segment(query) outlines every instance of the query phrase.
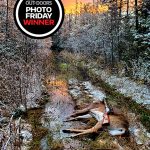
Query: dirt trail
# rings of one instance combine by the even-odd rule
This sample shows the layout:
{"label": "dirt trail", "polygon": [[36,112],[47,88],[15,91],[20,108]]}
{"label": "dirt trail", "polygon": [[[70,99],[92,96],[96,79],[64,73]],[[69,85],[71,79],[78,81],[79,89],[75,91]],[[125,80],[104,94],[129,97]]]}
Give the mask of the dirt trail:
{"label": "dirt trail", "polygon": [[43,138],[41,142],[41,149],[44,150],[56,149],[71,150],[78,150],[83,149],[81,150],[87,149],[86,146],[85,141],[84,143],[83,139],[75,139],[69,138],[70,134],[63,133],[62,130],[68,128],[77,128],[81,126],[81,123],[79,122],[64,122],[65,119],[72,113],[73,113],[75,105],[71,97],[68,93],[68,89],[67,84],[65,81],[60,80],[56,80],[55,77],[52,77],[50,82],[48,84],[48,90],[50,95],[51,95],[50,101],[45,107],[45,111],[42,120],[42,125],[47,128],[49,129],[49,135],[46,136],[48,137]]}

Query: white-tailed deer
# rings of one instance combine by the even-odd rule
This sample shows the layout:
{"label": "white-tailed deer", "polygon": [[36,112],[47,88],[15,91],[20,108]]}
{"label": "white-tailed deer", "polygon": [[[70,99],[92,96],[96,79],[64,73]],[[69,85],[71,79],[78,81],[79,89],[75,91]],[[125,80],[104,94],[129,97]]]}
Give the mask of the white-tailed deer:
{"label": "white-tailed deer", "polygon": [[97,121],[96,125],[93,127],[89,129],[84,130],[76,129],[67,129],[63,130],[63,132],[76,133],[77,133],[74,137],[76,136],[83,135],[91,133],[97,133],[103,126],[107,126],[108,132],[113,136],[117,135],[121,135],[125,134],[128,130],[128,126],[129,126],[127,119],[115,108],[113,108],[113,112],[108,112],[108,108],[104,102],[97,102],[97,101],[92,103],[85,108],[81,110],[78,110],[69,117],[66,121],[73,121],[81,119],[90,118],[94,117]]}

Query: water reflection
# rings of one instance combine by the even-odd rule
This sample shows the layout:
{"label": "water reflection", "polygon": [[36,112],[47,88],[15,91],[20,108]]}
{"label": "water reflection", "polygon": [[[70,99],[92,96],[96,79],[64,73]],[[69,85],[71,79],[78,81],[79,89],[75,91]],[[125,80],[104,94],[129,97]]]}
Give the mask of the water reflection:
{"label": "water reflection", "polygon": [[[47,86],[49,91],[50,96],[51,94],[50,101],[45,107],[45,112],[43,116],[41,121],[43,126],[49,129],[49,130],[52,135],[54,140],[60,140],[63,142],[64,148],[64,149],[68,150],[72,149],[77,150],[80,148],[83,143],[79,140],[78,139],[74,139],[66,138],[71,135],[70,134],[66,135],[68,134],[62,132],[63,129],[73,127],[73,128],[77,128],[82,125],[78,122],[73,122],[75,123],[69,122],[63,122],[68,116],[74,112],[74,107],[75,105],[71,97],[68,93],[68,86],[66,81],[64,80],[58,79],[54,76],[50,78],[49,78],[47,82]],[[41,145],[42,149],[43,150],[49,149],[49,146],[45,143],[47,143],[47,138],[45,138],[41,141]]]}
{"label": "water reflection", "polygon": [[50,92],[53,92],[51,93],[56,94],[60,96],[69,96],[68,93],[68,89],[67,82],[62,80],[56,80],[54,77],[51,79],[52,80],[48,82],[48,86],[50,90]]}

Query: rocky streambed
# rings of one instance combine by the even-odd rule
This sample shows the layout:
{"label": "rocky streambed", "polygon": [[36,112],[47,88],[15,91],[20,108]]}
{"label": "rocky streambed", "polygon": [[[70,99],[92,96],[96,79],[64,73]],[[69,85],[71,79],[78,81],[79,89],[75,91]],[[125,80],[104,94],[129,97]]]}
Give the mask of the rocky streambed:
{"label": "rocky streambed", "polygon": [[50,100],[45,107],[44,113],[41,120],[43,126],[49,130],[48,134],[41,140],[41,149],[44,150],[56,149],[69,150],[80,150],[104,149],[126,149],[124,150],[142,149],[144,150],[149,149],[150,139],[150,135],[147,131],[139,121],[137,116],[133,113],[124,111],[125,115],[128,119],[130,124],[129,130],[131,134],[127,137],[117,138],[119,137],[112,137],[105,131],[101,133],[97,136],[91,138],[91,136],[83,136],[75,138],[71,138],[72,134],[63,133],[62,130],[69,128],[78,128],[82,129],[89,128],[91,124],[90,125],[80,121],[68,122],[64,122],[69,115],[74,112],[74,108],[85,105],[97,99],[102,100],[108,96],[104,92],[100,87],[96,87],[89,81],[80,81],[76,79],[70,79],[68,82],[64,80],[57,79],[57,77],[53,77],[47,85],[50,96],[51,94]]}
{"label": "rocky streambed", "polygon": [[42,124],[44,127],[49,129],[49,131],[47,135],[41,140],[41,149],[44,150],[56,149],[69,150],[81,150],[79,149],[85,150],[83,149],[87,150],[88,144],[89,139],[85,138],[81,139],[77,139],[69,138],[72,136],[69,134],[63,133],[62,130],[68,128],[75,128],[84,127],[84,124],[80,122],[73,122],[75,123],[69,122],[64,122],[69,115],[74,112],[75,104],[68,92],[68,87],[67,82],[62,80],[58,80],[55,78],[53,78],[47,85],[49,93],[51,96],[50,101],[46,104],[44,113],[41,120]]}

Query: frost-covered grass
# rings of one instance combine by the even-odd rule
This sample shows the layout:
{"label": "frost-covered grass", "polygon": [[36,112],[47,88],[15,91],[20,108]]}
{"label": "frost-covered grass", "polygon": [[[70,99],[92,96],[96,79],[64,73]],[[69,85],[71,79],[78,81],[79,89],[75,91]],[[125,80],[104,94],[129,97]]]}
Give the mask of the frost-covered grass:
{"label": "frost-covered grass", "polygon": [[95,69],[91,69],[90,72],[91,72],[100,77],[100,78],[111,86],[115,88],[116,90],[122,94],[127,97],[131,97],[133,100],[139,104],[140,104],[148,109],[150,109],[150,90],[147,85],[137,83],[134,81],[133,81],[127,77],[116,77],[118,76],[108,74],[107,72],[103,70],[97,69],[93,68]]}
{"label": "frost-covered grass", "polygon": [[[149,127],[150,117],[150,113],[149,109],[147,109],[143,106],[139,104],[135,101],[133,100],[132,95],[124,95],[121,91],[114,89],[116,88],[115,84],[112,84],[112,85],[108,82],[102,78],[103,77],[98,74],[95,74],[95,72],[91,72],[91,71],[87,73],[90,77],[94,84],[103,88],[103,89],[106,93],[107,95],[107,99],[110,101],[116,102],[118,106],[123,107],[130,111],[131,110],[138,115],[139,115],[139,117],[144,126],[150,131],[150,125]],[[105,78],[108,77],[109,79],[109,76],[105,76]],[[131,83],[130,86],[132,86]],[[114,82],[117,83],[119,82]],[[104,75],[103,76],[104,78]]]}

